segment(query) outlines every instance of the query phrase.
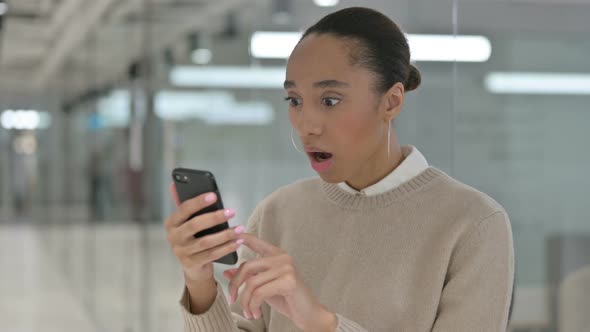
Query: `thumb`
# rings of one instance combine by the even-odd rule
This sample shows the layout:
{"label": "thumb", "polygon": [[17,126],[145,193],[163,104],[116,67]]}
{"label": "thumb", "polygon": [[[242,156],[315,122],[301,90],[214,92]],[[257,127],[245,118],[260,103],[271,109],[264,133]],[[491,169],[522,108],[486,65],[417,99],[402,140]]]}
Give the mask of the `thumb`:
{"label": "thumb", "polygon": [[181,204],[176,188],[176,186],[174,182],[173,181],[170,185],[170,192],[173,199],[177,207]]}

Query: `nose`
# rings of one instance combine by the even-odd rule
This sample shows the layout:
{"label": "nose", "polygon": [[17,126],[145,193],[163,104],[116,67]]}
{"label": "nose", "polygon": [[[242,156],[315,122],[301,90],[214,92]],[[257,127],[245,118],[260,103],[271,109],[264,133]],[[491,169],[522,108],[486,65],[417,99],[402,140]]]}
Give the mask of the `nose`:
{"label": "nose", "polygon": [[302,109],[295,115],[294,124],[295,129],[300,137],[304,137],[314,135],[318,136],[322,134],[323,126],[321,116],[318,112],[312,109],[308,108],[306,109]]}

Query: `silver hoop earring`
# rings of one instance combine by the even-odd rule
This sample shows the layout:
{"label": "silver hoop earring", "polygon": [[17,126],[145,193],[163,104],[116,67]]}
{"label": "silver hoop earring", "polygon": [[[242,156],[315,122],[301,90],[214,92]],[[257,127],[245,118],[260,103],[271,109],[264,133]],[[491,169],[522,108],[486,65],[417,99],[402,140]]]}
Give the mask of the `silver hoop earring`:
{"label": "silver hoop earring", "polygon": [[388,121],[388,161],[390,158],[390,148],[391,132],[391,121]]}
{"label": "silver hoop earring", "polygon": [[291,134],[291,140],[294,147],[299,153],[303,154],[303,152],[299,150],[295,142],[293,135],[294,130],[292,127]]}

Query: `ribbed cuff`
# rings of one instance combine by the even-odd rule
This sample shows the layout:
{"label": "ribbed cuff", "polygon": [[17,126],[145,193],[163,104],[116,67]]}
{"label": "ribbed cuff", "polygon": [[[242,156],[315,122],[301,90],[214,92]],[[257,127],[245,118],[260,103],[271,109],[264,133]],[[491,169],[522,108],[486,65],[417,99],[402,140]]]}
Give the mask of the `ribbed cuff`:
{"label": "ribbed cuff", "polygon": [[217,282],[217,295],[212,305],[209,310],[199,315],[195,315],[190,312],[190,303],[188,289],[185,287],[180,301],[184,322],[184,332],[223,332],[234,331],[236,328],[235,324],[232,318],[232,314],[228,303],[219,282]]}
{"label": "ribbed cuff", "polygon": [[367,330],[356,323],[337,313],[335,313],[337,317],[338,321],[337,327],[336,330],[338,332],[368,332]]}

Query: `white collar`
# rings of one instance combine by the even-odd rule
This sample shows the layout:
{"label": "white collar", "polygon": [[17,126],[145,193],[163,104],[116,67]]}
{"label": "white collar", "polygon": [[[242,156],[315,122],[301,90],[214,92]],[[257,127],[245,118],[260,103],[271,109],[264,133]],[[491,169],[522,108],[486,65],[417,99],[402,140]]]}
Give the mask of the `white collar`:
{"label": "white collar", "polygon": [[393,189],[414,177],[429,167],[429,166],[425,158],[417,148],[411,145],[401,146],[403,156],[404,155],[405,158],[399,166],[377,183],[362,190],[358,191],[351,187],[345,182],[338,183],[338,186],[348,192],[359,195],[363,194],[369,196],[379,194]]}

